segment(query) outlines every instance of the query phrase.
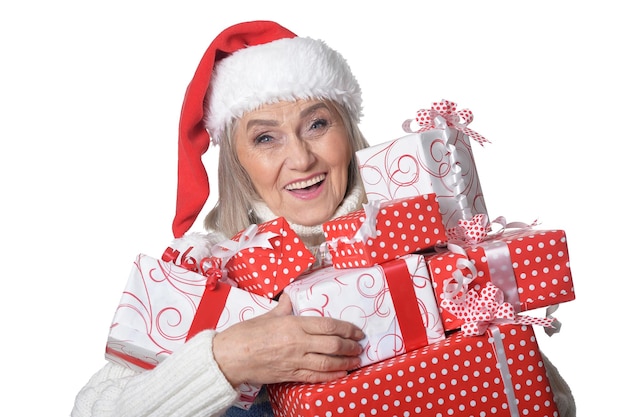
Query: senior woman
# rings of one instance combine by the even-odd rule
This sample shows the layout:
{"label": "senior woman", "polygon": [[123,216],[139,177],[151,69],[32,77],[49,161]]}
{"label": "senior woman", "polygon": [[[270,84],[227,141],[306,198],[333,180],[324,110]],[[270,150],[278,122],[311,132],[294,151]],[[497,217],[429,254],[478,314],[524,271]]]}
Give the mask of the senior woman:
{"label": "senior woman", "polygon": [[[187,239],[187,234],[209,196],[209,181],[201,158],[211,142],[219,146],[218,201],[205,220],[204,250],[253,224],[283,216],[314,254],[323,241],[321,223],[360,208],[365,199],[355,160],[355,151],[368,146],[358,127],[361,113],[361,90],[346,61],[322,41],[299,37],[275,22],[255,21],[234,25],[218,35],[203,57],[186,93],[180,119],[177,210],[172,229],[179,244]],[[221,332],[203,330],[151,371],[136,372],[110,362],[94,375],[77,396],[72,416],[211,416],[225,415],[272,416],[266,393],[262,391],[249,411],[231,407],[239,395],[235,387],[245,382],[259,385],[286,381],[319,382],[339,378],[358,365],[362,331],[349,323],[328,318],[292,316],[289,297],[282,296],[274,309],[265,314],[232,326]],[[558,407],[564,410],[573,403],[569,390],[556,371],[550,365],[552,386],[563,398]]]}

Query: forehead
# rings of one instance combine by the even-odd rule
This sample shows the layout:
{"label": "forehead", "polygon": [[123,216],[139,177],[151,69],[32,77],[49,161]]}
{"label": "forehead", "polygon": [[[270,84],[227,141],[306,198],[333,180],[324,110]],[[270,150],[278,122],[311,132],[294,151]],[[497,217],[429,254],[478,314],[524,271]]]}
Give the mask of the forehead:
{"label": "forehead", "polygon": [[265,104],[259,108],[248,112],[242,116],[241,120],[244,124],[248,121],[258,119],[284,119],[296,117],[303,117],[319,109],[326,109],[331,112],[334,111],[332,106],[326,101],[317,99],[301,99],[294,101],[281,101],[274,103],[269,103]]}

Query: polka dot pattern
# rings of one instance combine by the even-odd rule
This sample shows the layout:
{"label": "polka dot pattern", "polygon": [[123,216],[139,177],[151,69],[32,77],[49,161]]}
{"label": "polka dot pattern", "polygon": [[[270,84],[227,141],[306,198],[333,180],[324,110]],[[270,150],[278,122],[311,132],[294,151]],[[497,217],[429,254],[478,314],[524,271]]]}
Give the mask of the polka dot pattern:
{"label": "polka dot pattern", "polygon": [[353,239],[366,220],[365,215],[365,210],[361,209],[344,216],[331,220],[323,224],[324,235],[333,261],[333,265],[336,269],[367,267],[393,260],[410,253],[432,248],[439,243],[446,242],[446,237],[438,202],[435,194],[422,195],[381,202],[375,225],[375,235],[365,241]]}
{"label": "polka dot pattern", "polygon": [[[270,239],[271,249],[258,247],[248,248],[239,252],[228,261],[225,266],[228,273],[228,277],[234,280],[240,288],[250,292],[272,298],[278,294],[285,286],[294,281],[312,265],[315,258],[282,216],[271,221],[259,225],[257,233],[272,232],[279,235]],[[231,239],[237,242],[243,232],[240,232]]]}
{"label": "polka dot pattern", "polygon": [[[476,245],[465,247],[468,258],[476,267],[477,275],[468,288],[480,291],[489,282],[493,282],[496,277],[505,278],[514,290],[514,298],[505,292],[505,301],[512,303],[517,311],[528,311],[574,300],[575,296],[565,232],[561,230],[540,230],[526,229],[505,232],[496,239],[488,239]],[[463,255],[446,252],[426,256],[437,300],[441,303],[443,299],[444,281],[451,277],[458,261]],[[445,309],[439,307],[445,330],[452,330],[460,328],[464,322]],[[493,241],[504,242],[508,248],[507,255],[510,259],[502,260],[491,253],[496,251]],[[504,285],[498,285],[502,290]]]}
{"label": "polka dot pattern", "polygon": [[[499,333],[490,329],[483,336],[465,337],[457,332],[444,340],[355,371],[343,378],[328,383],[310,384],[287,383],[267,386],[271,403],[276,417],[314,417],[355,416],[362,417],[412,416],[420,414],[437,417],[454,416],[511,416],[511,406],[516,407],[520,416],[547,417],[557,417],[558,413],[533,329],[529,326],[499,325]],[[507,385],[512,388],[512,406],[506,391]],[[502,348],[502,352],[498,354],[498,345]]]}

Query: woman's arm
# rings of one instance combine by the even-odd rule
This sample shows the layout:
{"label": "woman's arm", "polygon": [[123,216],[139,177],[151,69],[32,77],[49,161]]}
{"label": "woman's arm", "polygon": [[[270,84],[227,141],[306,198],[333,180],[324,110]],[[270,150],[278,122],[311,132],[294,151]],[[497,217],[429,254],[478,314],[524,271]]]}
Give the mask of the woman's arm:
{"label": "woman's arm", "polygon": [[155,368],[149,371],[136,372],[117,364],[109,363],[96,373],[77,395],[71,417],[166,416],[177,417],[217,416],[227,409],[238,397],[238,393],[223,375],[212,354],[214,331],[204,331],[199,333]]}
{"label": "woman's arm", "polygon": [[239,394],[233,387],[245,382],[259,385],[287,381],[316,382],[332,380],[345,375],[347,371],[357,367],[362,349],[358,341],[365,336],[360,329],[350,323],[329,318],[293,316],[289,298],[285,294],[274,309],[262,315],[234,325],[219,333],[207,330],[199,333],[152,370],[137,373],[117,364],[108,364],[91,378],[89,382],[78,394],[71,417],[164,416],[189,417],[218,415],[232,405]]}

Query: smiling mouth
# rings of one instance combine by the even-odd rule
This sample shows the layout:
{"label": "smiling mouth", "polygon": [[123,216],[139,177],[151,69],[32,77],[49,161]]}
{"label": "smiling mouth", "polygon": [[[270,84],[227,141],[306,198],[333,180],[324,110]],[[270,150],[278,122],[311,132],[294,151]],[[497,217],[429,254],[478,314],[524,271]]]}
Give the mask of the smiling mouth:
{"label": "smiling mouth", "polygon": [[321,174],[304,181],[300,181],[291,183],[284,188],[289,191],[306,191],[319,186],[326,178],[326,174]]}

